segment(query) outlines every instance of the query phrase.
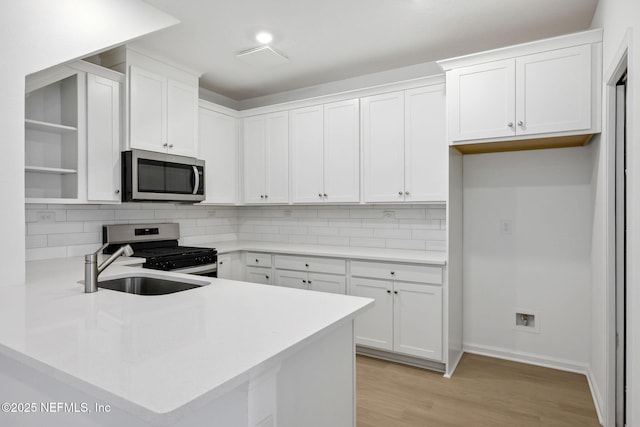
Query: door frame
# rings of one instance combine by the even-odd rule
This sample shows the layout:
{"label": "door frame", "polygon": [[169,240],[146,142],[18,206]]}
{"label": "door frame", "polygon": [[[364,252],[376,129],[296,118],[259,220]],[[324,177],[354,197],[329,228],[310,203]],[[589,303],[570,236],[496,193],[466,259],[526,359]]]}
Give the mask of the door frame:
{"label": "door frame", "polygon": [[[616,293],[617,284],[616,279],[617,266],[616,259],[616,177],[617,89],[618,83],[623,75],[628,72],[628,67],[630,60],[632,34],[630,28],[626,33],[614,58],[608,73],[604,77],[605,112],[606,116],[606,129],[605,138],[603,142],[606,146],[605,154],[606,182],[606,210],[605,214],[606,238],[605,244],[606,248],[606,323],[605,327],[606,335],[606,387],[601,417],[604,426],[615,426],[617,408],[616,403],[616,332],[617,328]],[[632,177],[630,174],[627,178],[626,196],[627,202],[626,209],[629,213],[629,196]],[[630,123],[630,90],[626,102],[627,127]],[[631,161],[631,144],[626,144],[626,155],[629,162]],[[627,393],[627,403],[626,407],[627,421],[629,421],[629,395]],[[628,357],[630,348],[627,342],[626,352]],[[628,142],[630,133],[628,131],[626,139]],[[628,270],[627,280],[628,284],[630,275]],[[629,260],[629,250],[625,255]],[[627,297],[627,308],[630,301]],[[627,378],[630,376],[627,370]]]}

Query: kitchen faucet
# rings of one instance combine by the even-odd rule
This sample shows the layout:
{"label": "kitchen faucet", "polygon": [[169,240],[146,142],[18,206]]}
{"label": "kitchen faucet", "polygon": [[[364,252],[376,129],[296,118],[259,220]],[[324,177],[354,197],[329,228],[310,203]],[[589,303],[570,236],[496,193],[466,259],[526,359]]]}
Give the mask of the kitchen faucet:
{"label": "kitchen faucet", "polygon": [[118,249],[108,258],[102,264],[98,265],[97,258],[99,253],[107,247],[110,243],[106,243],[93,253],[85,255],[85,277],[84,281],[85,289],[85,293],[92,293],[98,291],[98,278],[99,274],[118,258],[123,252],[126,256],[130,256],[133,254],[133,250],[130,245],[123,245]]}

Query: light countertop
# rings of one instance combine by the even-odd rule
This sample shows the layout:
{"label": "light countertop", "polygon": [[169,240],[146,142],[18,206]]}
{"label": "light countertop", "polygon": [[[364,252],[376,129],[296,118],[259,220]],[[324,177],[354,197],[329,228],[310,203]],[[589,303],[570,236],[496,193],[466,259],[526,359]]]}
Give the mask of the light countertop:
{"label": "light countertop", "polygon": [[156,422],[179,419],[190,410],[190,404],[213,400],[248,380],[268,363],[276,363],[344,322],[350,321],[372,303],[370,299],[174,273],[159,272],[125,264],[140,264],[140,259],[122,258],[102,273],[101,280],[137,273],[141,275],[171,277],[209,284],[197,289],[162,296],[141,296],[102,289],[92,294],[85,294],[79,281],[83,279],[83,258],[70,258],[27,262],[27,285],[0,287],[0,352],[74,386],[148,421]]}
{"label": "light countertop", "polygon": [[219,254],[240,251],[249,251],[288,254],[355,259],[378,261],[399,262],[425,264],[446,265],[446,253],[414,250],[410,250],[375,248],[357,248],[341,246],[311,245],[249,241],[234,241],[232,242],[222,242],[206,244],[198,244],[193,246],[216,248]]}

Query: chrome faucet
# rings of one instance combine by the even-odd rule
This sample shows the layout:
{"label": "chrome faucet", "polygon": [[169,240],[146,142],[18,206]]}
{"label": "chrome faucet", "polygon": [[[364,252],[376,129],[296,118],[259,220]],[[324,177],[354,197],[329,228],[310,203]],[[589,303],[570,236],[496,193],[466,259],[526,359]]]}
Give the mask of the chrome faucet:
{"label": "chrome faucet", "polygon": [[109,258],[105,260],[102,264],[98,265],[97,258],[99,253],[107,247],[110,243],[106,243],[95,252],[85,255],[85,277],[84,281],[85,289],[85,293],[92,293],[98,291],[98,278],[99,274],[118,258],[123,252],[126,256],[130,256],[134,253],[130,245],[125,245],[116,250]]}

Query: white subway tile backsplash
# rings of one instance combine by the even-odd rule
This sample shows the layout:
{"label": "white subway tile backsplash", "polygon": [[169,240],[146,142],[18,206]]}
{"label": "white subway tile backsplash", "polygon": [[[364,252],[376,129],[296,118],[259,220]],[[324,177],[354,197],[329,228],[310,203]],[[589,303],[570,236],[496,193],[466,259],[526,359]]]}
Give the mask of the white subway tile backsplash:
{"label": "white subway tile backsplash", "polygon": [[357,247],[380,248],[385,248],[385,239],[363,238],[350,238],[350,246]]}
{"label": "white subway tile backsplash", "polygon": [[[29,259],[38,259],[62,256],[78,256],[93,250],[102,242],[102,228],[103,224],[176,222],[181,225],[181,244],[199,244],[241,240],[362,247],[391,248],[442,251],[446,250],[446,211],[443,205],[296,206],[276,206],[231,207],[188,205],[164,203],[128,203],[120,205],[24,205],[27,229],[26,244]],[[55,212],[55,222],[38,222],[39,211]]]}

